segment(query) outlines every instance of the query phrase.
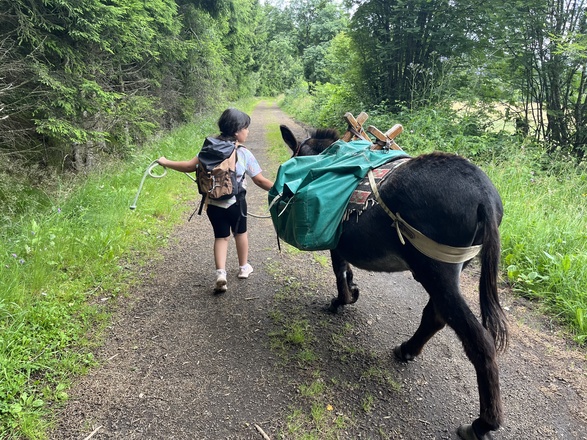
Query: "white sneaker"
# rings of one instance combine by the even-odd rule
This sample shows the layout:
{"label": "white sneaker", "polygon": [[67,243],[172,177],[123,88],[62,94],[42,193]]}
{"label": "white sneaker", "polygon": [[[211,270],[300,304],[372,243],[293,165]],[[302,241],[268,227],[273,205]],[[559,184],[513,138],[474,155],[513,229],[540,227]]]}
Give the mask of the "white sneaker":
{"label": "white sneaker", "polygon": [[238,275],[239,280],[240,279],[245,279],[249,277],[249,276],[253,271],[253,269],[251,265],[247,263],[245,266],[240,267]]}
{"label": "white sneaker", "polygon": [[227,284],[226,273],[225,271],[217,270],[216,274],[216,278],[215,291],[218,292],[226,292],[227,290]]}

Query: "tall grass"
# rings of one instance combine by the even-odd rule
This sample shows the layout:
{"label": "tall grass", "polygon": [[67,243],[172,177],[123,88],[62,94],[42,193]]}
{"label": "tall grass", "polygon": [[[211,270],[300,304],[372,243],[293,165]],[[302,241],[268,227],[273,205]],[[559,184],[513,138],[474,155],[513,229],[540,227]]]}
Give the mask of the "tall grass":
{"label": "tall grass", "polygon": [[[451,107],[438,107],[391,115],[380,108],[351,110],[340,107],[337,110],[338,122],[326,125],[346,129],[342,116],[349,110],[356,115],[361,111],[367,111],[369,118],[366,125],[374,125],[384,131],[397,123],[404,125],[404,131],[396,140],[408,154],[414,155],[438,150],[460,154],[480,165],[488,174],[498,189],[504,202],[505,215],[500,229],[502,240],[502,275],[517,294],[535,300],[550,317],[566,326],[579,343],[584,343],[587,337],[587,235],[587,175],[584,164],[578,164],[568,157],[548,157],[541,146],[533,145],[505,131],[495,132],[489,128],[496,126],[489,118],[471,113],[460,114]],[[283,105],[299,119],[314,126],[321,124],[320,108],[343,101],[319,92],[312,97],[300,90],[285,99]]]}
{"label": "tall grass", "polygon": [[513,288],[522,295],[539,301],[545,311],[562,322],[570,324],[579,342],[584,342],[587,337],[587,223],[587,174],[579,172],[569,163],[567,173],[536,171],[534,164],[527,161],[521,152],[507,167],[491,165],[485,168],[498,188],[504,201],[505,217],[501,228],[502,242],[502,260],[505,273]]}
{"label": "tall grass", "polygon": [[[129,209],[147,165],[162,155],[176,159],[189,159],[196,153],[205,136],[216,132],[216,116],[201,118],[198,122],[181,128],[153,142],[127,162],[108,164],[84,178],[71,183],[54,176],[51,193],[35,187],[26,188],[28,193],[40,193],[40,203],[22,204],[17,193],[11,193],[9,184],[2,187],[3,200],[19,202],[6,207],[0,229],[0,438],[44,439],[50,422],[49,413],[53,405],[67,399],[67,389],[72,376],[83,372],[95,363],[91,347],[99,343],[115,298],[128,291],[129,285],[136,281],[128,269],[129,260],[137,262],[163,245],[174,225],[184,221],[190,206],[185,199],[197,200],[195,184],[180,173],[171,172],[164,179],[150,179],[146,181],[134,212]],[[20,182],[16,189],[20,191],[27,185]]]}

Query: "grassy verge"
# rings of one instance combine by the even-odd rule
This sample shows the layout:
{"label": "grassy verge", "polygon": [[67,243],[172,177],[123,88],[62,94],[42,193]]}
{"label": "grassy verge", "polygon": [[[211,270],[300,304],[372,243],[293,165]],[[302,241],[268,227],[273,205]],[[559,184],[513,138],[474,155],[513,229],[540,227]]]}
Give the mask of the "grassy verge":
{"label": "grassy verge", "polygon": [[[194,157],[205,136],[218,132],[216,122],[218,115],[214,113],[149,143],[129,161],[108,164],[81,179],[67,182],[62,176],[53,178],[50,191],[28,186],[22,182],[0,187],[0,195],[5,200],[14,202],[4,213],[0,233],[0,438],[43,439],[47,437],[53,407],[68,399],[67,390],[73,377],[96,364],[91,351],[100,342],[117,297],[126,293],[130,285],[135,282],[129,264],[139,264],[164,244],[174,226],[185,220],[185,211],[191,209],[186,200],[197,200],[195,184],[180,173],[171,172],[163,179],[146,179],[135,210],[129,209],[134,199],[146,167],[161,155],[180,160]],[[238,106],[249,112],[256,102],[249,101]],[[23,194],[29,197],[29,204],[19,201]]]}
{"label": "grassy verge", "polygon": [[502,227],[502,261],[505,274],[515,291],[526,297],[539,301],[544,311],[558,320],[570,325],[577,342],[584,343],[587,337],[587,252],[587,174],[571,171],[567,174],[537,172],[520,154],[510,168],[492,164],[485,169],[499,189],[503,199],[506,214]]}

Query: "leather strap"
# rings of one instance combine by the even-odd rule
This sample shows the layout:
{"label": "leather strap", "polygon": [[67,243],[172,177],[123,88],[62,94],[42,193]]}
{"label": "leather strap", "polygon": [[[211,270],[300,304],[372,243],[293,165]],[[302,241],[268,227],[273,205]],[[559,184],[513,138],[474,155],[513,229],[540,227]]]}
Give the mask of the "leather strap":
{"label": "leather strap", "polygon": [[370,169],[368,174],[370,185],[376,200],[393,221],[392,227],[395,227],[401,243],[405,245],[404,235],[413,246],[425,255],[431,258],[442,262],[455,264],[464,262],[470,260],[478,254],[482,246],[478,245],[467,247],[456,247],[440,244],[429,238],[410,225],[401,217],[399,213],[395,214],[386,206],[380,196],[372,171]]}

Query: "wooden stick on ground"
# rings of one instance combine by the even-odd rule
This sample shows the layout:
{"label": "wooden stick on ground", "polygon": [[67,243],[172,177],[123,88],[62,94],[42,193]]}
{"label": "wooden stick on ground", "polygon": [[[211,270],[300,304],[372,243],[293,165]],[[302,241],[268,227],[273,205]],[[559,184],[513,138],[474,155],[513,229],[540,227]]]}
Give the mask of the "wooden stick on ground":
{"label": "wooden stick on ground", "polygon": [[98,426],[95,430],[86,437],[85,438],[84,440],[88,440],[92,438],[102,427],[103,426]]}
{"label": "wooden stick on ground", "polygon": [[254,425],[258,432],[262,435],[265,440],[271,440],[270,438],[263,430],[259,425],[255,424]]}

